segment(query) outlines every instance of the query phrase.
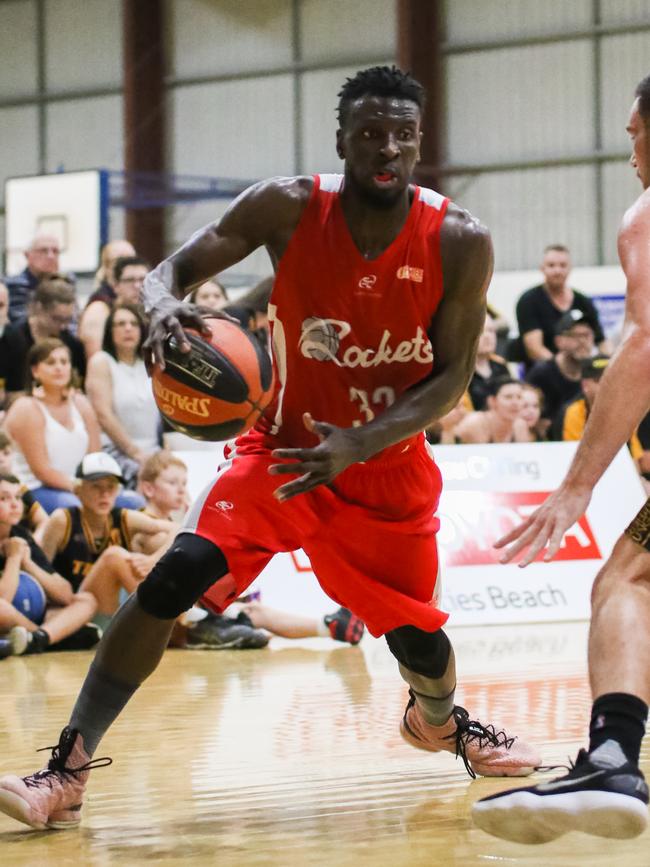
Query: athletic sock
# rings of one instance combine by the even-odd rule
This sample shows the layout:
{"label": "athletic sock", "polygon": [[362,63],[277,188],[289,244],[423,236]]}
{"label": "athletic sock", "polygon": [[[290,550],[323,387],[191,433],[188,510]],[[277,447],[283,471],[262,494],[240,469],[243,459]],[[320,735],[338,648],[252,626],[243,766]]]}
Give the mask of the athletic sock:
{"label": "athletic sock", "polygon": [[78,730],[83,738],[85,751],[91,758],[101,739],[139,686],[127,684],[105,674],[93,662],[89,670],[71,716],[70,726]]}
{"label": "athletic sock", "polygon": [[621,747],[628,761],[638,766],[641,742],[645,733],[649,706],[636,696],[623,693],[611,693],[599,697],[593,703],[590,727],[590,736],[589,753],[591,753],[608,740],[615,740]]}

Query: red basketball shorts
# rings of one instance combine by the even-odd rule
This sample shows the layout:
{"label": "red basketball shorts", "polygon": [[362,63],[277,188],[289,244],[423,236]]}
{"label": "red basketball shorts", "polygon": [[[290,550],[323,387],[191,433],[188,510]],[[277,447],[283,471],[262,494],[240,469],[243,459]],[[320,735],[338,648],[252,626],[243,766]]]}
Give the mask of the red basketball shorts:
{"label": "red basketball shorts", "polygon": [[219,612],[245,591],[275,553],[303,549],[323,590],[339,604],[352,610],[375,637],[407,623],[427,631],[436,631],[449,617],[437,608],[438,561],[435,534],[440,524],[435,515],[441,489],[441,475],[422,442],[407,452],[381,461],[352,465],[329,486],[322,486],[280,504],[272,493],[294,476],[268,474],[269,466],[280,462],[262,447],[233,450],[191,509],[182,532],[193,532],[215,543],[226,557],[231,573],[214,584],[204,596],[204,603]]}

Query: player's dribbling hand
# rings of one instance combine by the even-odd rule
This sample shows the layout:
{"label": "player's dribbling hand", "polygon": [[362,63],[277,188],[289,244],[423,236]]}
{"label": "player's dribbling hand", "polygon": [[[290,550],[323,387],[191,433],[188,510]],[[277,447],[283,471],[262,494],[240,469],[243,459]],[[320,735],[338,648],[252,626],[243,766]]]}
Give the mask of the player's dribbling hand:
{"label": "player's dribbling hand", "polygon": [[[185,302],[181,302],[169,295],[168,299],[162,299],[150,316],[148,336],[143,345],[145,360],[153,364],[157,363],[163,370],[165,366],[164,355],[164,344],[170,337],[175,340],[181,352],[189,352],[191,347],[183,329],[191,328],[206,336],[210,335],[210,330],[200,309],[194,305]],[[220,318],[215,312],[215,318]]]}
{"label": "player's dribbling hand", "polygon": [[577,490],[561,487],[547,498],[528,518],[495,543],[494,548],[503,548],[508,546],[500,559],[500,563],[510,563],[524,548],[531,546],[518,563],[522,568],[530,564],[537,556],[542,549],[547,547],[542,561],[548,562],[553,558],[559,549],[565,533],[585,512],[591,498],[591,490]]}
{"label": "player's dribbling hand", "polygon": [[287,460],[291,462],[271,465],[268,471],[272,474],[299,474],[298,478],[281,486],[275,491],[274,496],[282,502],[313,489],[320,485],[330,483],[336,476],[353,463],[362,460],[361,443],[357,428],[343,428],[327,423],[314,420],[309,413],[304,413],[303,419],[306,429],[320,437],[320,444],[314,448],[288,449],[275,449],[272,453],[273,457]]}

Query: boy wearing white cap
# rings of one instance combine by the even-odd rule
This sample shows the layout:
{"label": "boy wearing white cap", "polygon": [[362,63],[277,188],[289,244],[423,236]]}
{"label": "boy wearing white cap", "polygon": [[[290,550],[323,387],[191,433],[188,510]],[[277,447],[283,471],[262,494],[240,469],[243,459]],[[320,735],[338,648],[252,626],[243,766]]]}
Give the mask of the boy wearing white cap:
{"label": "boy wearing white cap", "polygon": [[75,591],[80,589],[93,594],[97,600],[99,614],[111,616],[119,607],[120,589],[132,593],[139,582],[139,570],[135,570],[131,562],[132,538],[135,533],[150,534],[168,534],[171,541],[175,526],[172,522],[154,518],[140,511],[115,507],[122,477],[119,465],[112,457],[104,452],[95,452],[86,455],[77,468],[76,477],[79,481],[75,492],[82,505],[56,509],[52,514],[44,530],[42,546],[58,572],[68,580]]}

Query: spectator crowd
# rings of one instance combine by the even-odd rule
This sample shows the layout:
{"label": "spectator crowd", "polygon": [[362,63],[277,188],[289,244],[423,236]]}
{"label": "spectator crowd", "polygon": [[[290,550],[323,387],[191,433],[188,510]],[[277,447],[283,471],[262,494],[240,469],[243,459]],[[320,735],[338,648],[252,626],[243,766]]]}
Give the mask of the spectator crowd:
{"label": "spectator crowd", "polygon": [[[60,648],[87,648],[99,640],[102,627],[170,544],[187,505],[187,467],[163,446],[164,429],[148,382],[143,353],[147,324],[140,306],[140,291],[149,266],[126,239],[105,245],[91,294],[81,310],[74,275],[60,272],[58,239],[38,234],[25,252],[25,270],[0,282],[0,657]],[[508,339],[509,323],[489,307],[469,387],[455,408],[425,432],[431,444],[506,443],[580,439],[612,350],[592,301],[570,286],[571,263],[568,248],[558,244],[545,248],[542,263],[543,282],[523,292],[516,306],[518,336]],[[226,616],[198,606],[179,619],[171,642],[185,648],[262,647],[273,633],[289,637],[325,635],[354,644],[360,639],[364,625],[342,608],[322,620],[294,616],[267,608],[249,597]],[[216,278],[194,289],[188,299],[204,309],[226,310],[268,346],[266,308],[272,280],[265,279],[234,304]],[[641,473],[650,478],[650,421],[646,419],[628,445]]]}

